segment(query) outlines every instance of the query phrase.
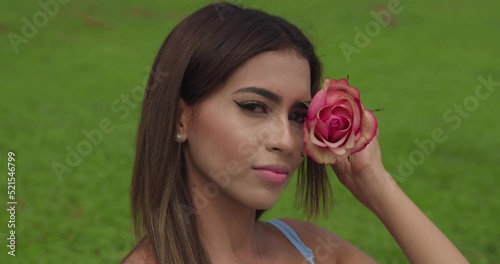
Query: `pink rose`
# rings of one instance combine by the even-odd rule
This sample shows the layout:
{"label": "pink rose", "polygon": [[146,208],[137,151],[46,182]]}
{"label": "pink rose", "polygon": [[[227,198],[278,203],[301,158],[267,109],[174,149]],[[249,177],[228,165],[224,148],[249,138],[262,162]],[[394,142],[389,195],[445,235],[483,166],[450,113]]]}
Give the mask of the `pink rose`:
{"label": "pink rose", "polygon": [[323,83],[323,87],[313,98],[309,106],[307,117],[303,127],[303,135],[304,147],[308,155],[316,162],[322,164],[333,164],[365,148],[368,143],[374,138],[377,130],[377,121],[371,111],[365,110],[360,100],[360,94],[357,88],[351,87],[346,79],[334,80],[330,80],[326,78]]}

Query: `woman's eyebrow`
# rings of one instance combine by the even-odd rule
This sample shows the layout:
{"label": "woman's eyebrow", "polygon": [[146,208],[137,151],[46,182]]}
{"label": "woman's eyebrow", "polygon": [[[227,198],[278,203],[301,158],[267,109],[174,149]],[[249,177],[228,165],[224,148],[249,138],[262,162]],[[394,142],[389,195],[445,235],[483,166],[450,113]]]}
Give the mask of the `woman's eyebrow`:
{"label": "woman's eyebrow", "polygon": [[280,104],[282,101],[282,97],[273,92],[268,90],[264,88],[257,87],[251,86],[252,87],[248,87],[242,88],[233,93],[254,93],[266,98],[278,104]]}
{"label": "woman's eyebrow", "polygon": [[[267,89],[259,87],[252,86],[250,87],[245,87],[240,89],[233,93],[255,93],[276,103],[279,104],[283,101],[282,97],[275,93]],[[302,102],[304,101],[297,100],[296,101],[293,106],[298,108],[302,108],[307,109],[308,107]]]}

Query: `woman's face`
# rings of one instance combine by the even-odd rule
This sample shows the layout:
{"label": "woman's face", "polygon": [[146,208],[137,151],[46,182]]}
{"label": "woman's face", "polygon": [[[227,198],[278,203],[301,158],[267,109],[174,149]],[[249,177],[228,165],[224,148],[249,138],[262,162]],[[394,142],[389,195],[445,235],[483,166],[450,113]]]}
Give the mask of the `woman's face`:
{"label": "woman's face", "polygon": [[187,140],[184,144],[184,153],[188,168],[188,173],[191,183],[206,185],[200,187],[205,197],[214,198],[218,195],[227,195],[249,207],[257,209],[267,209],[273,206],[280,193],[294,172],[305,159],[300,155],[303,148],[302,127],[307,111],[306,106],[300,102],[310,100],[310,72],[308,60],[299,57],[294,53],[273,52],[260,53],[245,63],[214,93],[202,101],[196,114],[194,110],[181,104],[181,130]]}

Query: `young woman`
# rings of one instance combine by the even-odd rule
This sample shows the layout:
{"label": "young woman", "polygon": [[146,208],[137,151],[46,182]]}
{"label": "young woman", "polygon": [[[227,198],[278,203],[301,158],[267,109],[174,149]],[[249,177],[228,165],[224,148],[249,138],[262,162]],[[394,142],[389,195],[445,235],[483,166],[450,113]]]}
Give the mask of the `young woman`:
{"label": "young woman", "polygon": [[[292,219],[277,219],[267,222],[258,220],[265,210],[271,208],[292,176],[297,170],[299,198],[310,218],[316,217],[330,206],[331,191],[325,166],[315,163],[303,153],[302,128],[307,109],[302,102],[310,100],[321,87],[322,67],[311,43],[298,28],[282,19],[257,10],[245,9],[233,4],[226,3],[209,5],[197,11],[179,23],[165,40],[155,60],[144,98],[137,140],[137,149],[131,190],[132,210],[138,243],[122,263],[287,263],[376,263],[370,257],[349,243],[326,229],[311,223]],[[382,165],[379,141],[375,138],[365,149],[333,167],[340,181],[370,210],[382,221],[412,263],[468,263],[455,247],[397,186]],[[276,173],[287,174],[286,180],[272,178]]]}

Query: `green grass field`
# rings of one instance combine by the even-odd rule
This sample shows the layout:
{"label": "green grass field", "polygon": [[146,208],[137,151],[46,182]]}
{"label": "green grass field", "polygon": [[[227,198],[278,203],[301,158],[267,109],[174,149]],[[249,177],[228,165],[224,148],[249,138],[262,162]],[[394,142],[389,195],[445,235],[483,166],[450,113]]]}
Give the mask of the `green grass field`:
{"label": "green grass field", "polygon": [[[117,263],[134,245],[128,195],[134,154],[135,135],[140,111],[140,99],[135,101],[134,88],[141,86],[159,46],[170,31],[180,20],[203,5],[207,1],[120,1],[74,0],[60,5],[54,15],[41,14],[43,10],[37,1],[5,1],[0,10],[1,101],[0,106],[0,201],[7,209],[7,153],[12,150],[16,155],[16,257],[7,255],[9,211],[0,210],[0,263]],[[349,74],[351,84],[361,89],[365,106],[370,109],[386,108],[376,114],[379,121],[380,139],[386,168],[399,180],[399,184],[415,202],[450,238],[472,263],[497,263],[500,259],[500,220],[499,176],[500,123],[496,114],[500,113],[500,64],[499,2],[491,0],[463,1],[421,1],[401,0],[390,25],[380,26],[369,11],[386,7],[388,1],[283,1],[243,1],[244,6],[254,7],[285,17],[303,29],[314,41],[328,77],[341,78]],[[336,201],[332,216],[321,218],[318,223],[347,239],[382,263],[407,263],[404,256],[378,219],[353,198],[331,174]],[[264,214],[264,220],[279,217],[305,219],[305,214],[293,208],[294,184],[290,184],[274,208]],[[102,127],[102,140],[85,149],[86,133]],[[481,78],[490,78],[498,84],[475,94]],[[415,141],[434,142],[435,147],[426,153],[417,146]],[[52,166],[57,163],[71,165],[67,171],[56,174]],[[38,25],[35,33],[23,28],[33,18]],[[65,159],[80,146],[84,151],[80,158]],[[410,163],[412,173],[401,173],[402,159]],[[349,45],[353,53],[347,57],[341,48]],[[434,131],[441,131],[439,142],[432,140]],[[124,107],[122,112],[112,111],[112,105]],[[123,96],[132,98],[130,104],[121,103]],[[367,35],[363,43],[356,28]],[[11,42],[13,34],[17,35],[15,46]]]}

